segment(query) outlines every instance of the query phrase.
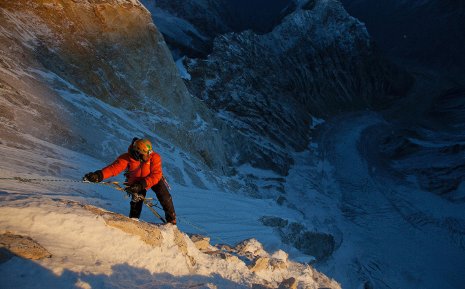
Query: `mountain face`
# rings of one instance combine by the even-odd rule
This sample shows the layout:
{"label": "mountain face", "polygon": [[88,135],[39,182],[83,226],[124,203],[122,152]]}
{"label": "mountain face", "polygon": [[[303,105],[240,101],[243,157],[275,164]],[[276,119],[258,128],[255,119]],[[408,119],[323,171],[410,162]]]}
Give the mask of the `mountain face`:
{"label": "mountain face", "polygon": [[[226,146],[220,145],[222,137],[218,130],[208,129],[216,121],[202,103],[191,97],[178,73],[177,69],[162,36],[152,22],[149,12],[137,1],[66,1],[36,2],[24,1],[2,2],[1,20],[3,29],[1,34],[2,58],[2,117],[12,125],[2,126],[2,135],[18,136],[15,130],[73,149],[82,150],[96,157],[105,158],[127,149],[128,142],[134,137],[150,133],[179,144],[195,154],[212,168],[224,167],[230,158],[224,158]],[[105,114],[104,103],[117,107],[131,114],[132,122],[128,122],[123,115]],[[132,127],[134,135],[113,135],[116,126]],[[90,115],[84,112],[85,105],[93,105],[96,100],[100,101],[100,108]],[[222,127],[220,123],[214,127]],[[224,134],[235,135],[231,132]]]}
{"label": "mountain face", "polygon": [[188,1],[143,0],[142,3],[151,11],[154,21],[161,31],[172,50],[177,54],[204,58],[211,52],[213,45],[213,41],[216,36],[231,32],[238,32],[250,29],[258,33],[266,33],[273,29],[279,22],[295,5],[292,1],[272,0],[235,1],[229,0],[186,0]]}
{"label": "mountain face", "polygon": [[[270,193],[259,187],[256,196],[275,198],[279,204],[296,210],[304,216],[304,221],[296,223],[276,215],[261,217],[263,224],[274,228],[283,242],[317,258],[317,267],[341,280],[344,288],[437,288],[443,286],[454,288],[463,281],[448,274],[436,273],[443,270],[434,264],[450,264],[445,271],[453,272],[463,264],[464,217],[457,209],[463,207],[465,171],[461,161],[464,156],[463,110],[464,96],[459,74],[451,71],[452,80],[426,68],[438,63],[446,67],[463,56],[455,54],[464,45],[457,45],[461,38],[435,37],[440,30],[447,31],[443,23],[459,23],[460,3],[424,1],[351,2],[359,8],[378,7],[366,12],[380,24],[374,42],[369,34],[373,29],[369,22],[365,25],[348,15],[337,1],[295,1],[292,12],[288,10],[271,31],[237,31],[216,36],[211,53],[206,57],[184,59],[184,64],[189,74],[187,85],[192,94],[200,99],[246,139],[238,163],[246,162],[246,158],[256,167],[271,168],[286,176],[284,186]],[[405,30],[410,46],[405,46],[390,37]],[[394,67],[380,55],[386,51],[403,68]],[[328,120],[315,131],[310,129],[318,122],[317,116]],[[425,29],[416,24],[428,22],[426,27],[435,25],[437,19],[440,28]],[[306,149],[310,139],[314,153],[294,153]],[[403,26],[385,24],[393,19],[400,20]],[[445,13],[442,9],[449,5],[458,9]],[[438,52],[445,43],[451,44],[443,54]],[[386,50],[379,40],[385,41],[393,50]],[[330,175],[335,178],[334,186],[325,178]],[[450,35],[454,35],[457,25],[453,24]],[[447,58],[449,51],[458,58]],[[450,39],[440,44],[436,39]],[[411,76],[406,74],[404,68],[412,71]],[[412,62],[421,65],[412,69]],[[383,107],[380,113],[372,112]],[[355,110],[359,113],[344,113]],[[441,252],[434,251],[441,246]]]}
{"label": "mountain face", "polygon": [[464,112],[465,90],[452,89],[447,91],[439,92],[437,96],[433,98],[431,107],[426,110],[420,120],[412,123],[400,125],[394,122],[388,126],[378,129],[384,133],[373,134],[372,138],[378,140],[379,155],[389,167],[391,172],[398,177],[414,184],[426,192],[432,193],[452,203],[461,203],[465,201],[462,184],[465,179],[465,167],[462,160],[465,155],[465,148],[464,144],[465,138],[464,130],[465,122],[463,118]]}
{"label": "mountain face", "polygon": [[[423,88],[418,97],[422,102],[409,106],[415,114],[401,125],[397,124],[390,128],[391,132],[381,137],[380,152],[384,159],[392,163],[392,169],[399,174],[415,180],[416,184],[426,191],[433,193],[453,202],[462,200],[460,185],[465,177],[465,170],[460,162],[463,152],[463,109],[465,80],[464,76],[465,58],[462,51],[465,46],[465,35],[462,30],[465,25],[465,4],[461,1],[438,1],[434,0],[408,1],[401,0],[378,2],[358,0],[345,0],[341,1],[350,13],[365,22],[369,31],[380,48],[390,57],[415,73],[417,80]],[[399,118],[406,119],[405,114]]]}
{"label": "mountain face", "polygon": [[276,27],[269,34],[259,35],[249,30],[241,33],[231,33],[215,38],[213,52],[205,59],[190,59],[184,62],[191,77],[187,84],[192,94],[204,102],[224,120],[247,137],[252,145],[262,148],[258,162],[253,164],[261,168],[273,163],[278,170],[284,174],[289,167],[282,165],[290,162],[286,152],[303,150],[308,144],[312,116],[327,117],[341,112],[370,107],[375,108],[405,94],[412,82],[408,76],[383,60],[372,47],[368,33],[362,24],[348,15],[338,1],[315,1],[310,5],[306,5],[289,15]]}

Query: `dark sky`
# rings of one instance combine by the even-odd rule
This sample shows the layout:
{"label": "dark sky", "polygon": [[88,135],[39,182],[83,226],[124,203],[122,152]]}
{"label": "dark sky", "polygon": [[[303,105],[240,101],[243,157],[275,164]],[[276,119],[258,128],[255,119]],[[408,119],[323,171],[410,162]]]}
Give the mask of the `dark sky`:
{"label": "dark sky", "polygon": [[232,14],[234,18],[234,27],[236,31],[252,28],[258,32],[266,32],[272,29],[272,28],[283,16],[282,12],[294,1],[291,0],[225,0],[226,3],[231,6],[233,10]]}
{"label": "dark sky", "polygon": [[341,0],[347,11],[365,23],[370,34],[382,50],[392,56],[399,57],[403,60],[433,67],[442,67],[446,69],[458,69],[463,72],[465,65],[465,55],[462,51],[465,47],[465,0],[431,0],[415,3],[422,3],[422,5],[414,5],[405,1],[395,0],[378,1],[368,0]]}

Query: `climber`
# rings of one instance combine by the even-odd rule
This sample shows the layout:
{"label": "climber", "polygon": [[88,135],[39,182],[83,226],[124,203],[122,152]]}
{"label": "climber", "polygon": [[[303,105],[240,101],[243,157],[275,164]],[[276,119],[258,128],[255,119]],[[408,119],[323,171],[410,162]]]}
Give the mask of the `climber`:
{"label": "climber", "polygon": [[126,153],[121,155],[111,164],[100,170],[88,173],[83,177],[83,181],[100,182],[105,179],[116,176],[124,170],[126,170],[125,174],[127,187],[124,189],[131,197],[129,217],[138,219],[141,213],[144,200],[148,189],[151,188],[155,193],[164,210],[167,223],[176,224],[176,216],[172,199],[165,179],[162,172],[162,161],[160,155],[153,151],[151,142],[146,139],[142,139],[134,138]]}

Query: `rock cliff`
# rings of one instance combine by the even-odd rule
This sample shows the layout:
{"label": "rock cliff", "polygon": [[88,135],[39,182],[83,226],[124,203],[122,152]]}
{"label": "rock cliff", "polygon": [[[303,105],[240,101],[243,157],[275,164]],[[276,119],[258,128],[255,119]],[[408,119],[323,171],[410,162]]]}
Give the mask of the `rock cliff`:
{"label": "rock cliff", "polygon": [[405,94],[411,83],[410,77],[385,61],[377,53],[363,24],[348,15],[338,1],[309,1],[287,17],[271,32],[262,36],[250,31],[226,34],[215,39],[213,52],[205,59],[190,59],[184,62],[191,77],[188,86],[193,95],[201,99],[224,120],[243,134],[251,145],[259,148],[250,151],[258,151],[260,155],[255,165],[265,167],[272,163],[278,171],[285,172],[290,164],[290,159],[287,155],[288,150],[303,150],[308,144],[312,116],[329,117],[340,112],[361,109],[378,108]]}

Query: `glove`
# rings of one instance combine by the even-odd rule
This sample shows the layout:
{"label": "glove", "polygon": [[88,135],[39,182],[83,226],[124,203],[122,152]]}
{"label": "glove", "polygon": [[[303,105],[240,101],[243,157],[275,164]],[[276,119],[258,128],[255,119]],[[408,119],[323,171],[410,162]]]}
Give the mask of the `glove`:
{"label": "glove", "polygon": [[146,186],[145,181],[139,181],[125,188],[126,193],[127,191],[128,196],[131,196],[133,201],[135,201],[136,202],[144,199],[144,196],[139,194]]}
{"label": "glove", "polygon": [[101,170],[98,170],[94,172],[90,172],[85,175],[82,180],[85,181],[94,182],[92,183],[101,182],[103,179],[103,174]]}

